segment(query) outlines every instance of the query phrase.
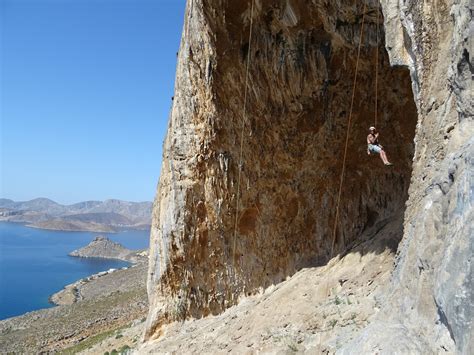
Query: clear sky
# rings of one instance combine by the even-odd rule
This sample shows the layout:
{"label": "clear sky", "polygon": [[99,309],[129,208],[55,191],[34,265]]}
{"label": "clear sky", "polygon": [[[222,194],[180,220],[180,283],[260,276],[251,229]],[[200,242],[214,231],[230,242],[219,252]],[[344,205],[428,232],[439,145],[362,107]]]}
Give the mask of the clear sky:
{"label": "clear sky", "polygon": [[63,203],[112,198],[134,201],[153,200],[160,171],[162,148],[173,92],[177,54],[183,24],[185,0],[0,0],[0,110],[1,126],[0,197],[23,200],[44,196]]}

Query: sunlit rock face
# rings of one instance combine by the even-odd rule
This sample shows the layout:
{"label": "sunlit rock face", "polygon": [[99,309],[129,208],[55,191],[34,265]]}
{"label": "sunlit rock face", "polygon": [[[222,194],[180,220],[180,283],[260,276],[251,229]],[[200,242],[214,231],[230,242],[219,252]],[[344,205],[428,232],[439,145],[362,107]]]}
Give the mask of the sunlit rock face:
{"label": "sunlit rock face", "polygon": [[[337,197],[341,173],[355,71],[358,45],[361,35],[363,4],[346,1],[257,0],[253,9],[250,1],[191,0],[187,3],[184,29],[179,53],[175,93],[164,150],[162,170],[153,214],[148,289],[151,304],[146,337],[158,336],[161,325],[173,320],[219,313],[238,302],[240,296],[252,294],[271,284],[279,282],[302,267],[324,263],[330,256]],[[382,225],[404,211],[411,172],[416,113],[408,69],[391,67],[385,50],[382,14],[377,25],[377,4],[371,1],[367,6],[348,147],[347,166],[342,191],[334,254],[347,250],[365,228]],[[388,169],[377,156],[368,156],[366,142],[368,127],[374,124],[376,50],[379,58],[378,93],[378,123],[382,142],[395,166]],[[245,102],[247,65],[248,69],[247,99]],[[396,248],[397,240],[388,247]],[[252,36],[249,42],[251,22]]]}
{"label": "sunlit rock face", "polygon": [[396,349],[402,353],[448,353],[471,354],[474,347],[474,274],[472,264],[474,256],[474,111],[473,84],[474,72],[472,64],[474,28],[473,23],[474,3],[468,0],[408,1],[383,1],[387,47],[392,64],[406,66],[410,69],[418,112],[418,125],[415,139],[416,147],[404,227],[404,236],[399,248],[399,256],[392,283],[392,291],[378,317],[354,342],[345,347],[343,353],[390,352]]}

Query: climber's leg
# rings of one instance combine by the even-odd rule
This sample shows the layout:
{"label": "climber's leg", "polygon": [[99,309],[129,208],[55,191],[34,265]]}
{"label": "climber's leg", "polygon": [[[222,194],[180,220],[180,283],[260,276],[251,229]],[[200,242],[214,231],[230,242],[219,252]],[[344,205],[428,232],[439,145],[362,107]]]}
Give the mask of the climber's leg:
{"label": "climber's leg", "polygon": [[382,149],[380,152],[380,156],[385,165],[391,165],[393,164],[389,162],[386,154],[384,150]]}

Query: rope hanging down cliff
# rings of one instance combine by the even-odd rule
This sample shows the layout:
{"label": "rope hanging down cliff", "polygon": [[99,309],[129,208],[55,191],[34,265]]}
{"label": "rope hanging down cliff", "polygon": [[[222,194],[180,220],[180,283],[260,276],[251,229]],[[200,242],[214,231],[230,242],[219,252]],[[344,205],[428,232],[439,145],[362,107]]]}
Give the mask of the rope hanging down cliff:
{"label": "rope hanging down cliff", "polygon": [[380,8],[380,3],[381,2],[377,1],[377,6],[376,13],[377,11],[376,24],[376,32],[375,63],[375,68],[376,66],[375,73],[375,106],[374,123],[374,127],[377,127],[378,109],[378,77],[379,55],[379,30]]}
{"label": "rope hanging down cliff", "polygon": [[244,133],[246,120],[247,110],[248,81],[249,75],[249,71],[251,56],[251,51],[253,28],[253,20],[254,4],[254,0],[251,0],[250,25],[247,59],[245,82],[244,95],[244,99],[243,112],[241,126],[240,149],[238,172],[237,189],[234,227],[233,242],[232,257],[234,272],[235,274],[235,266],[236,244],[237,231],[239,211],[241,177],[243,157],[243,151]]}
{"label": "rope hanging down cliff", "polygon": [[361,29],[358,48],[357,55],[355,73],[353,84],[352,94],[349,114],[346,135],[345,146],[344,151],[342,171],[341,171],[339,187],[336,204],[336,211],[334,225],[333,229],[332,242],[331,246],[330,259],[333,257],[333,254],[337,231],[337,226],[339,218],[340,203],[345,173],[348,147],[352,117],[353,110],[355,97],[355,89],[356,91],[358,73],[360,56],[363,35],[365,22],[366,11],[367,5],[364,1],[364,6],[362,20]]}

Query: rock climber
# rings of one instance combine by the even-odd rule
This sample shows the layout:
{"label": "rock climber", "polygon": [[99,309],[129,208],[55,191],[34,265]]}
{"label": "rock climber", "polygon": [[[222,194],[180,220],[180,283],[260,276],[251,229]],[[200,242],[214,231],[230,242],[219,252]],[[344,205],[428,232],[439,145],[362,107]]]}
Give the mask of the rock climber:
{"label": "rock climber", "polygon": [[369,128],[369,134],[367,137],[368,150],[367,151],[369,155],[372,153],[376,153],[380,154],[380,156],[383,162],[386,166],[390,166],[394,164],[389,162],[386,154],[384,150],[382,145],[380,145],[378,140],[379,134],[379,132],[377,132],[376,128],[372,126],[372,127]]}

